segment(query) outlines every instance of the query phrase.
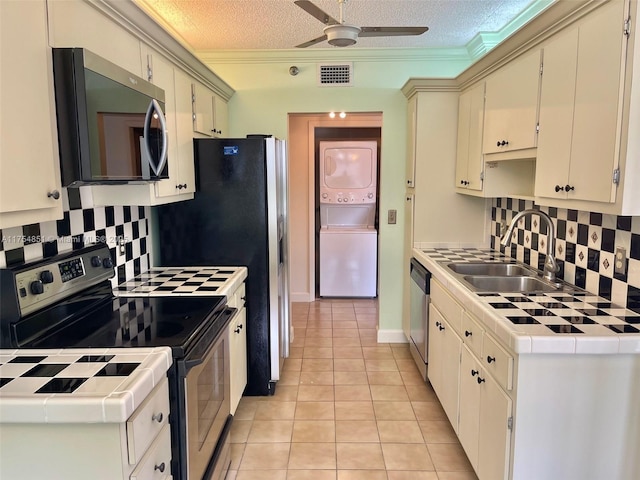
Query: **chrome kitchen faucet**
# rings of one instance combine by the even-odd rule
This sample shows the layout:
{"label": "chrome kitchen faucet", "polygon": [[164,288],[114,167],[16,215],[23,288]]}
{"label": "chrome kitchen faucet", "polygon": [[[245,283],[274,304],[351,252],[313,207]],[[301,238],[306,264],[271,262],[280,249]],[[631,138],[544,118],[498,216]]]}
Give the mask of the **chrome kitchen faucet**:
{"label": "chrome kitchen faucet", "polygon": [[533,209],[527,209],[516,214],[513,218],[507,230],[500,240],[500,244],[506,248],[511,242],[511,238],[513,230],[519,220],[527,215],[537,215],[547,223],[549,232],[547,244],[546,261],[545,259],[543,278],[551,283],[557,283],[556,278],[556,273],[560,270],[555,258],[555,227],[551,218],[544,212]]}

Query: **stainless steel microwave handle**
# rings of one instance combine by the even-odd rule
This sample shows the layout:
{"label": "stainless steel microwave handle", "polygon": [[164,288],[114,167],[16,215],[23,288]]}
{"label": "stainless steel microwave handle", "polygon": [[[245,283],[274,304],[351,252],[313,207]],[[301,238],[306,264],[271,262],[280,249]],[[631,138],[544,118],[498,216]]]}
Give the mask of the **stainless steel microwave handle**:
{"label": "stainless steel microwave handle", "polygon": [[[145,118],[143,138],[144,158],[146,158],[151,168],[156,176],[160,175],[167,161],[167,151],[168,147],[167,142],[168,139],[167,134],[166,120],[164,114],[160,105],[156,99],[152,99],[147,110]],[[149,130],[153,117],[154,111],[157,115],[161,127],[163,142],[159,160],[157,166],[154,162],[151,156],[150,148],[148,143],[149,135]]]}

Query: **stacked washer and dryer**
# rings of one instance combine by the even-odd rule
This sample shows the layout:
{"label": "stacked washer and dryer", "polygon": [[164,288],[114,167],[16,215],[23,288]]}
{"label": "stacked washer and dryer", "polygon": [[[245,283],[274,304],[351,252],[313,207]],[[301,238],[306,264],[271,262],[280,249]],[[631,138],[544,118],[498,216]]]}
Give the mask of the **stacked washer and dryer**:
{"label": "stacked washer and dryer", "polygon": [[319,189],[320,219],[319,246],[319,268],[320,272],[319,293],[321,297],[375,297],[377,293],[377,232],[375,224],[377,201],[377,141],[335,141],[333,142],[320,142]]}

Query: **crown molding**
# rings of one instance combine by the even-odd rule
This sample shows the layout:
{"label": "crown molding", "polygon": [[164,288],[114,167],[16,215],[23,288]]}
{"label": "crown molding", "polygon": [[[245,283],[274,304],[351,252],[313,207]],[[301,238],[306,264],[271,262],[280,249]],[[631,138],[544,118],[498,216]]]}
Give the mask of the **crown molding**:
{"label": "crown molding", "polygon": [[203,62],[215,64],[241,64],[301,62],[337,62],[342,61],[357,62],[432,62],[436,61],[441,62],[455,61],[472,62],[466,47],[454,48],[407,48],[403,49],[385,48],[376,49],[370,48],[359,48],[355,49],[333,48],[258,50],[196,50],[196,54]]}

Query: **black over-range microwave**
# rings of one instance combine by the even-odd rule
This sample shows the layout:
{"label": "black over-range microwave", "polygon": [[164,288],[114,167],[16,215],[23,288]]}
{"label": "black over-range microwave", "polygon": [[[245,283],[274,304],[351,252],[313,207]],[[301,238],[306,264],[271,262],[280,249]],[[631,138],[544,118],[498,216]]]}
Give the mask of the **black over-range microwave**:
{"label": "black over-range microwave", "polygon": [[77,186],[85,184],[115,184],[145,182],[168,178],[167,155],[167,134],[164,113],[164,91],[156,86],[83,48],[53,48],[53,62],[55,93],[59,146],[63,186]]}

